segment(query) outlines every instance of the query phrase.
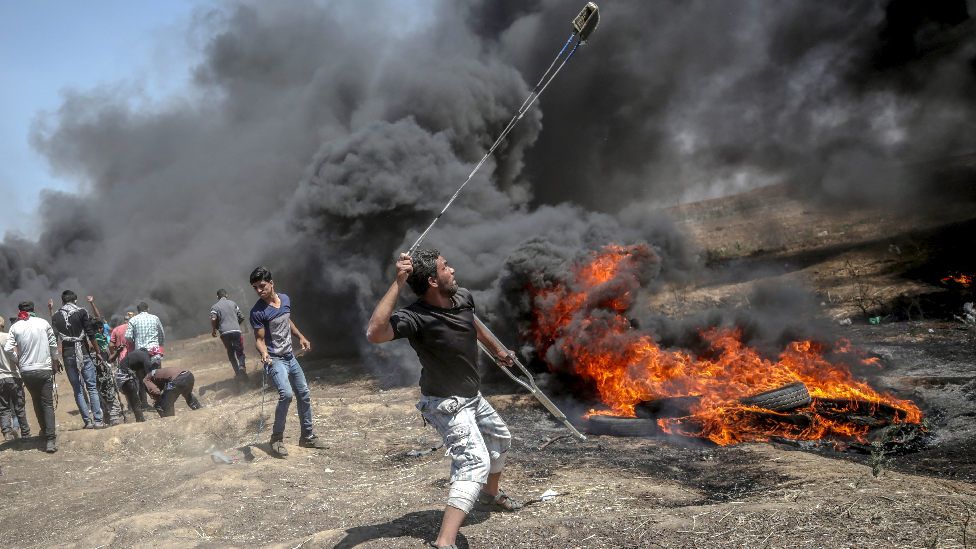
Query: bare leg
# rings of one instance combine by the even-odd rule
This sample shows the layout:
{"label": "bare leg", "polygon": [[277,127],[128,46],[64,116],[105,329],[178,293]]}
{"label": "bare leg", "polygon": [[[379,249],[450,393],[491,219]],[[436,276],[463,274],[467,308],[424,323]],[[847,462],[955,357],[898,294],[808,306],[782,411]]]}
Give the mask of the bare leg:
{"label": "bare leg", "polygon": [[479,498],[479,502],[483,504],[488,504],[492,503],[493,498],[503,494],[496,502],[500,507],[506,511],[516,511],[522,508],[522,504],[510,498],[502,493],[499,486],[501,471],[494,473],[489,473],[486,483],[483,486]]}
{"label": "bare leg", "polygon": [[[494,473],[490,473],[485,484],[482,489],[482,491],[492,496],[497,496],[500,490],[499,485],[501,471]],[[508,497],[504,497],[499,503],[506,501]]]}
{"label": "bare leg", "polygon": [[483,491],[495,497],[499,492],[499,484],[501,472],[489,474],[487,481],[483,487]]}
{"label": "bare leg", "polygon": [[[454,544],[460,527],[466,516],[463,511],[452,506],[448,505],[445,510],[440,531],[437,539],[435,543],[436,547],[446,547]],[[496,487],[497,485],[497,476],[496,478]]]}

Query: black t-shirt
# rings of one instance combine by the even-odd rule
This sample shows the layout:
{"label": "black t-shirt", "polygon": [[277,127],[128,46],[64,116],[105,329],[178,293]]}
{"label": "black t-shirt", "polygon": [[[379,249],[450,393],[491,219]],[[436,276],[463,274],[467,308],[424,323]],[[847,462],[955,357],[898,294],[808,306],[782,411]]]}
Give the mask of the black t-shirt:
{"label": "black t-shirt", "polygon": [[[61,336],[76,337],[82,337],[82,352],[86,354],[90,353],[88,339],[94,340],[97,335],[91,325],[91,319],[88,314],[86,309],[75,306],[74,310],[69,314],[67,320],[62,313],[64,306],[56,311],[52,319],[52,326]],[[74,342],[62,341],[62,352],[64,356],[70,356],[74,354]]]}
{"label": "black t-shirt", "polygon": [[151,355],[147,350],[142,349],[138,349],[128,353],[119,363],[119,367],[128,369],[134,372],[141,369],[148,373],[152,370]]}
{"label": "black t-shirt", "polygon": [[416,352],[423,368],[420,380],[420,386],[423,394],[442,398],[454,396],[469,398],[477,395],[480,387],[480,374],[477,361],[478,355],[477,334],[474,320],[475,304],[469,291],[460,287],[452,299],[453,307],[445,309],[433,306],[420,300],[394,313],[390,319],[395,339],[408,338],[411,346]]}

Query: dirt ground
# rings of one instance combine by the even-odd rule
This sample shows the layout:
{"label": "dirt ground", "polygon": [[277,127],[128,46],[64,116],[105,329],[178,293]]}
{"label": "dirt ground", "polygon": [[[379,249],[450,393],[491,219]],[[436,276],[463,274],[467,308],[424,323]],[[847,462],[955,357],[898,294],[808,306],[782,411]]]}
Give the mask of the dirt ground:
{"label": "dirt ground", "polygon": [[[818,315],[833,322],[851,318],[837,333],[882,358],[885,365],[874,386],[917,400],[933,424],[933,442],[921,452],[883,456],[803,448],[777,441],[720,447],[693,439],[592,437],[577,442],[531,398],[510,385],[486,387],[489,400],[510,424],[515,440],[503,479],[503,489],[528,505],[515,514],[472,511],[462,528],[458,547],[634,548],[723,547],[935,548],[976,547],[976,330],[952,318],[952,312],[973,296],[968,289],[942,284],[945,267],[968,268],[957,249],[965,243],[972,249],[971,214],[961,212],[935,221],[866,210],[833,211],[792,197],[780,187],[671,209],[682,227],[698,240],[707,261],[729,276],[660,294],[655,305],[677,316],[716,305],[744,304],[750,286],[768,279],[808,287],[822,302]],[[353,360],[301,359],[310,383],[316,432],[330,444],[328,451],[298,448],[297,416],[291,411],[285,440],[291,455],[283,461],[269,456],[267,423],[249,455],[244,446],[253,441],[263,413],[260,378],[248,387],[236,387],[221,344],[207,335],[167,346],[167,365],[192,369],[204,408],[195,412],[179,404],[176,417],[94,431],[83,430],[65,376],[59,376],[59,452],[48,456],[33,439],[0,444],[0,547],[129,548],[416,548],[435,538],[448,487],[449,461],[440,449],[416,458],[406,453],[433,447],[438,439],[413,406],[420,396],[417,387],[385,391]],[[264,401],[263,418],[271,418],[276,398],[272,391]],[[233,464],[213,463],[213,450],[237,459]],[[548,489],[560,494],[547,502],[539,499]],[[755,264],[769,266],[756,275]]]}

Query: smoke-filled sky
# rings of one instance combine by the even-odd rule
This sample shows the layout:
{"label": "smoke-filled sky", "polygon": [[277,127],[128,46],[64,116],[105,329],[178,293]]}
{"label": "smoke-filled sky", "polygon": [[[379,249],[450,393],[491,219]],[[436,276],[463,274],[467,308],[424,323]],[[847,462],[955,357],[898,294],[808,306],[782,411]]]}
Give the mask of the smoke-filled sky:
{"label": "smoke-filled sky", "polygon": [[31,149],[28,138],[32,121],[41,113],[56,110],[62,101],[62,93],[71,90],[90,90],[97,87],[128,87],[133,101],[159,101],[184,88],[188,81],[188,67],[199,60],[183,35],[193,9],[204,9],[209,0],[185,0],[151,3],[135,3],[122,0],[99,0],[95,2],[5,2],[0,5],[0,82],[0,103],[4,108],[0,123],[0,189],[5,199],[0,205],[0,233],[11,230],[30,235],[42,228],[34,215],[39,199],[39,189],[75,190],[80,182],[52,176],[42,155]]}
{"label": "smoke-filled sky", "polygon": [[[182,32],[166,38],[192,50],[187,88],[156,101],[133,101],[132,87],[105,85],[68,91],[53,112],[35,119],[28,141],[59,179],[77,185],[79,192],[43,192],[39,232],[26,238],[8,233],[0,247],[0,309],[11,312],[21,298],[44,302],[66,288],[99,296],[102,308],[115,313],[144,299],[178,337],[208,331],[207,311],[219,286],[252,303],[246,275],[260,263],[274,271],[279,290],[292,295],[296,318],[314,330],[310,339],[336,352],[361,352],[362,328],[376,300],[389,284],[395,252],[405,250],[438,211],[500,132],[571,33],[570,21],[584,3],[576,0],[425,2],[288,0],[279,2],[223,2],[187,17]],[[569,250],[593,249],[611,241],[652,243],[662,259],[662,277],[693,267],[693,246],[681,242],[653,207],[737,192],[776,182],[791,182],[833,199],[896,205],[932,195],[934,182],[914,167],[920,161],[976,152],[976,26],[976,0],[924,4],[905,0],[798,3],[602,1],[602,23],[427,238],[452,263],[462,284],[480,291],[491,288],[509,255],[529,238]],[[393,345],[365,359],[378,364],[403,350]]]}

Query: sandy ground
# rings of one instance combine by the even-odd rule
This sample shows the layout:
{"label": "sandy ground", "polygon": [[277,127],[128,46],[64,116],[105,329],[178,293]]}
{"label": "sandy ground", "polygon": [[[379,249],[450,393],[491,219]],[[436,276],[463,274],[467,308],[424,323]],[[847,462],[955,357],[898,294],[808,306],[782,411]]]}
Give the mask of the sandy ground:
{"label": "sandy ground", "polygon": [[[658,306],[677,315],[717,304],[733,304],[762,278],[792,280],[823,296],[823,317],[854,317],[852,326],[837,328],[859,345],[883,357],[886,366],[875,385],[918,400],[935,425],[934,444],[922,452],[885,457],[880,467],[864,454],[808,450],[773,442],[719,447],[696,440],[673,438],[637,439],[595,436],[584,442],[573,440],[532,398],[509,385],[486,387],[487,396],[511,425],[515,441],[502,483],[507,493],[529,504],[517,514],[472,511],[462,528],[458,547],[637,548],[676,547],[976,547],[976,402],[976,333],[954,322],[930,316],[898,319],[894,297],[953,291],[925,279],[895,276],[920,261],[908,243],[943,225],[916,219],[891,231],[902,252],[893,252],[877,212],[849,211],[829,226],[830,215],[777,191],[752,196],[759,204],[751,208],[728,204],[748,197],[681,207],[691,213],[680,221],[715,262],[785,260],[793,265],[766,274],[683,288],[659,296]],[[352,360],[302,359],[310,383],[316,430],[331,446],[322,451],[299,448],[297,419],[293,406],[285,438],[291,455],[283,460],[269,456],[267,423],[248,459],[242,447],[253,441],[263,414],[260,380],[245,388],[235,385],[220,343],[206,335],[167,347],[167,364],[193,370],[204,409],[192,411],[179,403],[176,417],[94,431],[83,430],[65,376],[59,376],[59,453],[48,456],[33,439],[0,444],[0,547],[128,548],[133,547],[416,548],[435,538],[448,487],[449,461],[441,450],[413,458],[407,452],[432,447],[439,439],[416,412],[417,387],[385,391]],[[871,326],[856,301],[850,274],[838,266],[854,259],[877,291],[893,292],[886,322]],[[775,215],[795,223],[785,234],[808,235],[774,247],[735,236],[753,233]],[[214,463],[210,453],[216,450],[237,459],[233,464]],[[818,235],[854,223],[835,242]],[[276,394],[265,398],[263,417],[272,417]],[[561,494],[548,501],[539,501],[546,489]]]}

